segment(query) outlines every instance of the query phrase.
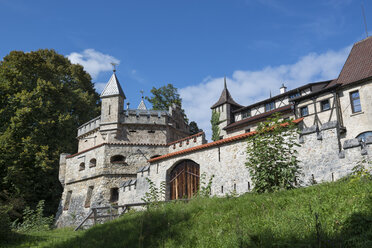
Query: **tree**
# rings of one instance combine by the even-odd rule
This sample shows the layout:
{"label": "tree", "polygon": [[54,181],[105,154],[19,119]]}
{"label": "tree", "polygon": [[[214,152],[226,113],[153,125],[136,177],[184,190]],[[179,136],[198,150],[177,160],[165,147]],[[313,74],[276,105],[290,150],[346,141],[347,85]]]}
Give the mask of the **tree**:
{"label": "tree", "polygon": [[300,145],[297,142],[297,135],[298,131],[296,126],[291,120],[281,120],[279,114],[275,114],[265,122],[259,124],[255,135],[248,137],[247,159],[246,166],[248,167],[254,186],[254,190],[261,193],[264,192],[271,192],[283,189],[290,189],[295,187],[296,181],[296,177],[299,173],[299,169],[296,147]]}
{"label": "tree", "polygon": [[75,152],[77,147],[76,132],[77,127],[99,114],[99,95],[95,92],[91,78],[84,70],[82,66],[72,64],[68,59],[52,50],[45,49],[26,53],[19,51],[13,51],[0,62],[0,198],[0,202],[9,204],[9,199],[17,199],[21,209],[26,205],[33,207],[41,200],[46,200],[46,214],[55,213],[61,193],[61,188],[58,180],[59,154],[63,152]]}
{"label": "tree", "polygon": [[215,110],[213,110],[212,113],[211,121],[212,129],[212,140],[215,141],[219,140],[220,138],[220,130],[219,126],[220,122],[220,113]]}
{"label": "tree", "polygon": [[152,88],[151,93],[154,95],[151,97],[146,97],[146,101],[147,100],[151,103],[154,110],[168,110],[171,105],[174,104],[178,105],[178,106],[182,107],[182,99],[181,99],[179,94],[177,88],[174,87],[173,84],[168,84],[168,85],[160,87],[158,89],[154,87]]}
{"label": "tree", "polygon": [[188,119],[183,108],[182,107],[182,100],[178,92],[178,89],[171,84],[168,84],[168,85],[160,87],[158,89],[154,87],[152,88],[151,92],[153,96],[151,97],[147,97],[146,95],[145,99],[147,100],[151,103],[154,110],[168,110],[171,105],[172,107],[172,104],[176,104],[180,107],[185,120],[188,124]]}
{"label": "tree", "polygon": [[201,128],[200,130],[196,122],[195,121],[191,121],[189,125],[190,133],[190,135],[196,134],[203,131]]}

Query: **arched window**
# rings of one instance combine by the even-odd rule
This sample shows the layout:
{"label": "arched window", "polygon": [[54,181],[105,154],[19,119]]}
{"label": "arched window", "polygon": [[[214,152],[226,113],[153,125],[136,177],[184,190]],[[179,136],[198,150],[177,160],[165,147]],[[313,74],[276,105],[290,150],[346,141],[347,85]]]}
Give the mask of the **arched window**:
{"label": "arched window", "polygon": [[110,160],[111,163],[119,164],[123,164],[127,163],[125,161],[125,157],[121,155],[115,155],[111,157]]}
{"label": "arched window", "polygon": [[81,163],[80,163],[79,167],[79,171],[81,171],[85,169],[85,163],[83,162]]}
{"label": "arched window", "polygon": [[361,140],[365,142],[367,137],[370,136],[372,136],[372,131],[366,131],[368,132],[364,132],[358,135],[356,138]]}
{"label": "arched window", "polygon": [[96,165],[96,159],[94,158],[92,158],[89,163],[89,167],[95,167]]}

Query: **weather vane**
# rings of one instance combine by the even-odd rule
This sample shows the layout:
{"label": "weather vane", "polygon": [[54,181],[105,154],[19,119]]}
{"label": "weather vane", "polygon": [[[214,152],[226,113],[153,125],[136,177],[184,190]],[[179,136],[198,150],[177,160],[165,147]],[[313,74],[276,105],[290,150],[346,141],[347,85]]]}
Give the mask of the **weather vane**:
{"label": "weather vane", "polygon": [[113,67],[113,72],[116,72],[116,66],[119,64],[112,62],[111,64]]}

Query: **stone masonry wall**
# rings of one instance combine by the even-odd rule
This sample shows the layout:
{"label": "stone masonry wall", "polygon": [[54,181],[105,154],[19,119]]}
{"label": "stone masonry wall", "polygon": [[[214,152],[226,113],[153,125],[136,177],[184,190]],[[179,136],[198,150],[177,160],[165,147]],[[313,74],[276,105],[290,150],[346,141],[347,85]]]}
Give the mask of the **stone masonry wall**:
{"label": "stone masonry wall", "polygon": [[[205,174],[206,178],[205,183],[214,175],[212,186],[212,195],[221,196],[234,192],[241,194],[250,191],[253,186],[250,177],[248,170],[245,166],[245,162],[247,158],[246,152],[247,144],[245,140],[241,140],[222,145],[208,148],[189,153],[184,154],[171,157],[155,162],[148,166],[148,171],[137,173],[137,179],[130,189],[126,186],[120,188],[119,204],[143,202],[141,199],[148,190],[148,183],[145,179],[147,176],[158,188],[161,182],[167,180],[167,176],[173,167],[181,161],[186,159],[190,159],[200,165],[200,175]],[[315,125],[304,130],[299,137],[299,142],[302,146],[298,148],[298,157],[301,162],[300,165],[302,174],[298,180],[304,186],[310,184],[311,179],[315,179],[318,183],[328,181],[336,180],[349,174],[354,166],[360,161],[365,158],[372,159],[372,138],[367,139],[365,144],[356,139],[346,140],[343,145],[339,141],[337,121],[323,124],[318,130]],[[166,194],[166,199],[168,199],[169,193],[169,187]]]}

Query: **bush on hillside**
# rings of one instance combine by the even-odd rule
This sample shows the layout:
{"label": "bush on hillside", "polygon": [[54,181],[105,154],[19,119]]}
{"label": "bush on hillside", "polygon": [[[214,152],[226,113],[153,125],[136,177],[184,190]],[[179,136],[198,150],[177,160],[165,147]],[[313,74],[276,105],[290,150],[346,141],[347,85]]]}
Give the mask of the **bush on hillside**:
{"label": "bush on hillside", "polygon": [[23,220],[20,224],[19,219],[14,222],[13,223],[13,228],[18,231],[22,232],[29,231],[43,231],[48,230],[51,228],[53,221],[53,216],[45,217],[43,216],[44,208],[44,200],[40,200],[35,210],[31,209],[30,207],[26,207],[23,212]]}
{"label": "bush on hillside", "polygon": [[259,193],[276,191],[284,189],[293,189],[297,183],[296,179],[300,171],[296,148],[300,145],[297,142],[297,136],[298,130],[295,124],[289,120],[282,119],[279,114],[274,114],[266,121],[259,124],[257,128],[256,133],[248,138],[247,155],[247,160],[246,165],[250,173],[254,186],[254,191]]}

